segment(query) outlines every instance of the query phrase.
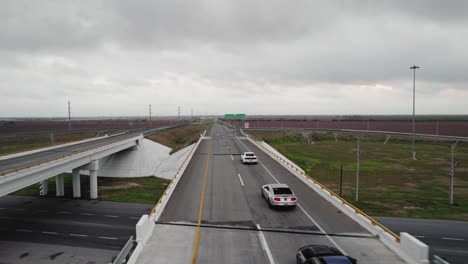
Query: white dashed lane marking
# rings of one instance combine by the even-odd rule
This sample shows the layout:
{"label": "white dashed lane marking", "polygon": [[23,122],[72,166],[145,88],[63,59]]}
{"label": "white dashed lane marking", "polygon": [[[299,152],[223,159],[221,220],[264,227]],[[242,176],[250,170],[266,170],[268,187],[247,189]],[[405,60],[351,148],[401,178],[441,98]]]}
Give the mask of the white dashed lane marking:
{"label": "white dashed lane marking", "polygon": [[15,230],[18,232],[25,232],[29,233],[34,232],[32,230],[18,229]]}
{"label": "white dashed lane marking", "polygon": [[242,179],[240,174],[238,172],[238,175],[241,185],[244,186],[244,183]]}
{"label": "white dashed lane marking", "polygon": [[101,239],[113,240],[117,240],[119,238],[113,237],[98,237]]}
{"label": "white dashed lane marking", "polygon": [[55,232],[43,231],[44,232],[40,232],[44,234],[56,235],[59,233]]}
{"label": "white dashed lane marking", "polygon": [[460,241],[464,241],[464,239],[460,238],[456,238],[442,237],[443,240],[447,240]]}
{"label": "white dashed lane marking", "polygon": [[73,233],[69,234],[70,236],[81,237],[88,237],[88,235],[80,234],[71,234]]}

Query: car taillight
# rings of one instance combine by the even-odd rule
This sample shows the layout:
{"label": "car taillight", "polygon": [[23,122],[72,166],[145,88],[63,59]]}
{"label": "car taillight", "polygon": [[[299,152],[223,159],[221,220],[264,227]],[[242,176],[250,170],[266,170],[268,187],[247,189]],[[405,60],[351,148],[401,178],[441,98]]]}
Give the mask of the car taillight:
{"label": "car taillight", "polygon": [[295,197],[291,197],[291,201],[296,201],[298,199]]}
{"label": "car taillight", "polygon": [[275,196],[274,201],[280,202],[278,201],[281,201],[281,199],[276,197]]}

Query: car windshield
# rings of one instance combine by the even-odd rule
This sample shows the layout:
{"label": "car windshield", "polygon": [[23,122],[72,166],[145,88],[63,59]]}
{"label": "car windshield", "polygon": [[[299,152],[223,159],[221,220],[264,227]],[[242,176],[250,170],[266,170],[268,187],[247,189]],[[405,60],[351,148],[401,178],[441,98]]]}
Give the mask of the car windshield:
{"label": "car windshield", "polygon": [[347,257],[343,256],[326,256],[321,258],[325,261],[323,263],[341,264],[352,264],[352,263]]}
{"label": "car windshield", "polygon": [[273,191],[275,195],[288,195],[292,194],[292,192],[289,188],[283,187],[279,188],[273,188]]}

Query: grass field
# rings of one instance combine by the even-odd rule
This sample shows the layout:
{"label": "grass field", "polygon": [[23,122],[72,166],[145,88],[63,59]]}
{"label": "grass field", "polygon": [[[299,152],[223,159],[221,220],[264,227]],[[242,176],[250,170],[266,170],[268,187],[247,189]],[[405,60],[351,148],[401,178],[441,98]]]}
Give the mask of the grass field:
{"label": "grass field", "polygon": [[47,147],[51,146],[85,139],[95,137],[98,133],[98,131],[91,131],[87,132],[79,132],[68,134],[66,133],[54,134],[52,141],[50,135],[44,136],[22,137],[12,138],[0,139],[0,156],[39,148]]}
{"label": "grass field", "polygon": [[[98,184],[99,188],[98,195],[98,200],[120,202],[155,204],[162,195],[170,181],[154,177],[128,178],[118,178],[98,177]],[[39,184],[35,184],[13,193],[15,195],[22,195],[35,196],[39,195]],[[72,184],[72,178],[71,174],[64,174],[65,197],[71,198],[73,193]],[[89,177],[81,175],[81,183],[82,199],[89,199]],[[51,197],[55,197],[56,190],[55,177],[48,179],[49,192],[47,196]]]}
{"label": "grass field", "polygon": [[149,136],[148,139],[172,148],[172,153],[176,152],[181,149],[194,143],[199,139],[201,133],[207,128],[209,124],[205,123],[206,124],[192,124],[192,125],[175,128],[167,131]]}
{"label": "grass field", "polygon": [[[468,144],[459,144],[456,149],[456,160],[457,164],[454,181],[454,205],[450,206],[448,198],[451,149],[449,147],[452,142],[416,141],[417,161],[411,160],[411,142],[407,139],[391,139],[387,144],[383,144],[385,137],[360,137],[361,158],[360,163],[360,183],[359,202],[355,201],[357,141],[354,136],[334,136],[330,134],[320,133],[305,135],[280,132],[268,132],[264,131],[252,133],[258,138],[263,139],[279,151],[304,169],[309,175],[339,194],[340,164],[343,164],[343,197],[365,211],[368,215],[382,216],[447,219],[468,221]],[[313,140],[316,144],[309,144],[304,136],[308,137]]]}

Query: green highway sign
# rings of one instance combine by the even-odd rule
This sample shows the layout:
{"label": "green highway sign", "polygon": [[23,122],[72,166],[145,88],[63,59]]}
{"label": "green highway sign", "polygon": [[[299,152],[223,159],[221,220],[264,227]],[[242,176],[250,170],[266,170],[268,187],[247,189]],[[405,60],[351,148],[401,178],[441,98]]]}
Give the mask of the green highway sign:
{"label": "green highway sign", "polygon": [[223,116],[227,119],[240,118],[245,118],[246,116],[246,114],[226,114]]}

